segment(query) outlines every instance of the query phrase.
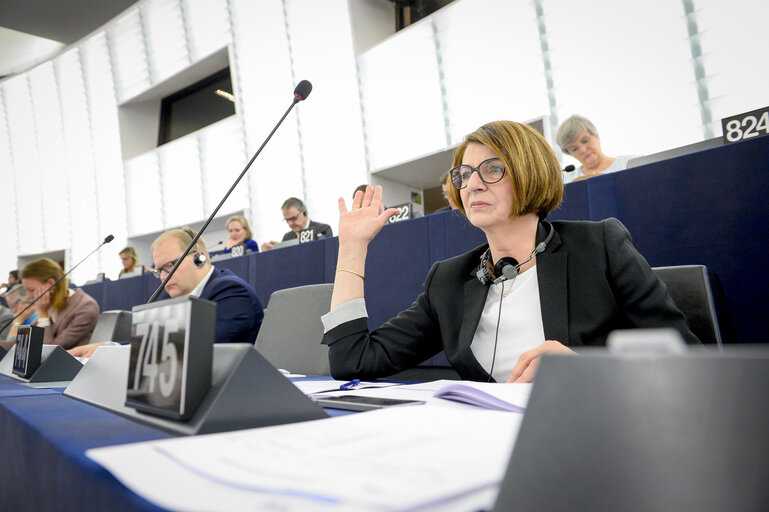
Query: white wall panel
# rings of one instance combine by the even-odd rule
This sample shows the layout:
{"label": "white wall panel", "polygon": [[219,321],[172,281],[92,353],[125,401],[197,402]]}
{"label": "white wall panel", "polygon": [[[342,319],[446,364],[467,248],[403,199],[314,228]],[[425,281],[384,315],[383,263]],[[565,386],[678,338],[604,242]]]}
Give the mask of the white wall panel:
{"label": "white wall panel", "polygon": [[769,3],[751,0],[718,1],[712,0],[696,0],[694,2],[707,86],[710,97],[709,107],[712,115],[714,132],[720,135],[722,131],[720,122],[722,118],[749,111],[769,105],[769,66],[769,46],[766,35],[769,12]]}
{"label": "white wall panel", "polygon": [[122,103],[148,89],[151,85],[150,69],[147,59],[147,51],[140,12],[138,6],[125,13],[108,28],[107,34],[116,89],[118,103]]}
{"label": "white wall panel", "polygon": [[695,79],[682,2],[651,0],[644,2],[615,2],[611,0],[593,0],[587,5],[566,0],[543,0],[558,117],[561,122],[574,113],[586,116],[595,124],[600,134],[604,152],[609,155],[651,153],[701,140],[702,134]]}
{"label": "white wall panel", "polygon": [[[67,154],[62,123],[62,115],[53,63],[49,61],[33,69],[29,74],[29,81],[36,135],[40,181],[36,190],[41,194],[44,220],[42,227],[45,251],[60,250],[69,247],[69,214],[68,207],[70,200],[68,187],[66,158]],[[69,54],[77,52],[70,50]]]}
{"label": "white wall panel", "polygon": [[359,58],[370,166],[374,170],[405,161],[447,147],[439,77],[431,19],[425,19],[407,28],[363,54]]}
{"label": "white wall panel", "polygon": [[161,198],[164,210],[164,222],[163,229],[174,228],[199,220],[203,218],[203,199],[199,152],[196,134],[191,134],[161,146],[157,151],[160,166],[161,188]]}
{"label": "white wall panel", "polygon": [[[496,120],[505,119],[523,122],[549,113],[547,90],[535,9],[531,0],[459,0],[434,14],[442,61],[443,79],[450,123],[451,144],[459,144],[465,135],[485,123]],[[493,11],[493,16],[481,15]]]}
{"label": "white wall panel", "polygon": [[231,40],[231,36],[227,0],[179,0],[184,15],[190,58],[194,62],[226,46]]}
{"label": "white wall panel", "polygon": [[4,218],[0,225],[0,276],[7,277],[6,271],[16,268],[17,262],[16,256],[18,251],[18,240],[17,193],[17,177],[12,150],[8,119],[5,106],[5,88],[0,83],[0,183],[3,189],[2,212]]}
{"label": "white wall panel", "polygon": [[[81,60],[85,89],[87,93],[95,176],[96,204],[100,232],[90,235],[102,239],[110,233],[116,237],[114,242],[100,251],[98,257],[99,267],[111,272],[119,262],[117,254],[126,244],[127,233],[125,187],[119,136],[116,96],[106,37],[103,32],[91,38],[81,49]],[[74,244],[76,232],[73,228],[73,249],[83,243]]]}
{"label": "white wall panel", "polygon": [[43,194],[39,193],[43,182],[39,162],[35,117],[29,83],[29,73],[6,80],[4,86],[6,114],[9,126],[10,146],[14,159],[17,193],[17,213],[20,227],[18,249],[20,254],[32,254],[45,251],[44,236]]}
{"label": "white wall panel", "polygon": [[181,7],[180,0],[148,0],[141,5],[141,15],[147,47],[147,54],[151,83],[159,83],[187,67],[191,62],[187,46],[187,41]]}
{"label": "white wall panel", "polygon": [[[201,169],[201,190],[204,206],[203,217],[207,218],[213,211],[246,165],[243,132],[241,123],[237,116],[231,116],[201,130],[197,134],[200,155]],[[219,216],[248,208],[248,183],[245,176],[229,197],[218,213]]]}
{"label": "white wall panel", "polygon": [[[96,170],[94,160],[93,130],[90,121],[88,100],[84,84],[82,64],[79,49],[72,49],[55,60],[59,96],[61,100],[62,123],[65,149],[61,155],[61,163],[65,168],[63,174],[67,181],[65,190],[69,190],[69,203],[67,211],[69,221],[68,232],[70,255],[73,264],[85,257],[101,242],[108,233],[101,234],[103,221],[100,217],[97,206],[99,199],[96,184]],[[100,268],[101,253],[91,257],[73,272],[72,281],[81,283],[94,277]]]}
{"label": "white wall panel", "polygon": [[289,0],[287,4],[288,25],[291,35],[295,80],[308,79],[313,83],[313,90],[308,100],[297,105],[295,115],[299,122],[302,143],[305,195],[311,218],[331,225],[335,233],[338,222],[338,203],[336,198],[342,196],[348,201],[357,186],[367,181],[362,124],[349,12],[346,0],[319,2],[312,0]]}
{"label": "white wall panel", "polygon": [[125,162],[124,167],[126,182],[126,196],[128,233],[129,237],[141,235],[160,230],[164,225],[164,210],[162,202],[161,185],[158,157],[157,152],[150,152]]}
{"label": "white wall panel", "polygon": [[[291,103],[294,89],[288,40],[282,0],[262,0],[258,4],[249,0],[231,0],[231,15],[234,33],[232,54],[235,58],[236,96],[246,135],[247,149],[241,169],[258,148]],[[280,239],[287,230],[279,207],[288,196],[302,197],[303,193],[297,125],[292,113],[275,134],[249,172],[248,183],[251,206],[251,228],[257,241]]]}

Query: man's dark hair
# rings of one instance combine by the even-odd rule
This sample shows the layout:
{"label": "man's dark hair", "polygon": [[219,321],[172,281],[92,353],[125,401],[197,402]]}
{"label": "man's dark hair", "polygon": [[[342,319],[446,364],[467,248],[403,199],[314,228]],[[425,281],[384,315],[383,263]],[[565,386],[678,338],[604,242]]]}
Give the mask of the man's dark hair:
{"label": "man's dark hair", "polygon": [[281,209],[285,210],[291,207],[294,207],[298,209],[300,213],[306,213],[306,208],[303,202],[299,199],[295,197],[290,197],[285,201],[281,207]]}
{"label": "man's dark hair", "polygon": [[20,279],[19,278],[19,272],[17,268],[16,270],[9,271],[9,275],[10,275],[16,280]]}

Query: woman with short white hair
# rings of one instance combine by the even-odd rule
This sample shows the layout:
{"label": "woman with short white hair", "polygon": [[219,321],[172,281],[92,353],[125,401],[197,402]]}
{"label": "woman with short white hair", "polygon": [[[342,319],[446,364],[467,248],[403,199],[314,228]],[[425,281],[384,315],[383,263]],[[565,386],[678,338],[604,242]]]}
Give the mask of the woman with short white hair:
{"label": "woman with short white hair", "polygon": [[593,123],[588,119],[579,115],[573,115],[561,124],[558,130],[556,138],[558,144],[564,153],[576,158],[582,165],[573,171],[564,172],[564,183],[619,171],[626,169],[629,161],[634,156],[624,155],[616,157],[611,157],[604,154],[601,147],[600,137]]}

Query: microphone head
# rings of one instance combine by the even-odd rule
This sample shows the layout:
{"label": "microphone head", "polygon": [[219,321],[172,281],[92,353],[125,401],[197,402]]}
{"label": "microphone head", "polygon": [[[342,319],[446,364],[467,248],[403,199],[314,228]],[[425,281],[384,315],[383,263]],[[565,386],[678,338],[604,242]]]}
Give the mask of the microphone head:
{"label": "microphone head", "polygon": [[563,172],[571,172],[575,170],[575,166],[571,164],[569,165],[567,165],[563,170]]}
{"label": "microphone head", "polygon": [[295,98],[299,101],[303,101],[308,97],[312,90],[312,84],[307,80],[303,80],[295,87],[294,94]]}
{"label": "microphone head", "polygon": [[114,240],[114,236],[111,234],[104,239],[104,244],[109,243]]}

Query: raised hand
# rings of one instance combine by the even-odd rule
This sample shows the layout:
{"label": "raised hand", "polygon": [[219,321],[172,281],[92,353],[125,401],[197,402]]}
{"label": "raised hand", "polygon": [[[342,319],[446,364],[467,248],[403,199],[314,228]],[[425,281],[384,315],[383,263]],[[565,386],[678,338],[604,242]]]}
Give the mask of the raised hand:
{"label": "raised hand", "polygon": [[360,191],[356,192],[350,210],[348,210],[344,199],[340,197],[338,201],[340,217],[339,224],[339,241],[340,245],[347,243],[368,243],[377,235],[389,218],[398,213],[398,209],[390,208],[383,211],[384,207],[382,201],[382,186],[373,187],[368,185],[365,192]]}

